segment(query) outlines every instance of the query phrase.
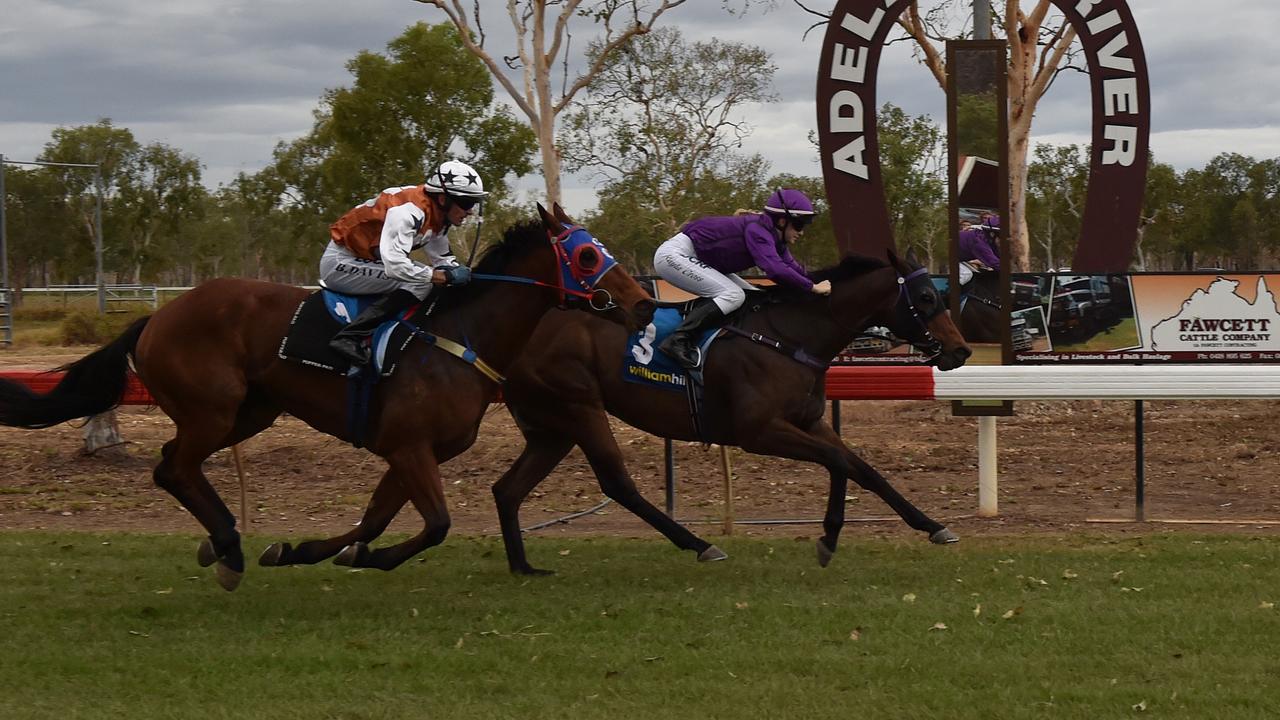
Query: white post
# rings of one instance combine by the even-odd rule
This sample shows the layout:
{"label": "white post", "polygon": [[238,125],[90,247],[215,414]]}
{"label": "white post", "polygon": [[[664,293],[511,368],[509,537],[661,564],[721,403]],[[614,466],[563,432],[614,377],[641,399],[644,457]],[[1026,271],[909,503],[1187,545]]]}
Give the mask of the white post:
{"label": "white post", "polygon": [[994,517],[998,515],[997,464],[997,435],[996,416],[979,416],[978,421],[979,484],[977,516],[982,517]]}

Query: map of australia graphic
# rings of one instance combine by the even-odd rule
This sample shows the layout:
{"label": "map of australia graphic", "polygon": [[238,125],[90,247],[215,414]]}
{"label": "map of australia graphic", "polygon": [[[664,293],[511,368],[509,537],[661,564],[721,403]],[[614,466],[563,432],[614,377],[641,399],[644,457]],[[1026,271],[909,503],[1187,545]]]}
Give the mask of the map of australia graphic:
{"label": "map of australia graphic", "polygon": [[1177,314],[1159,322],[1151,328],[1152,349],[1160,351],[1233,350],[1274,350],[1280,348],[1280,314],[1277,310],[1276,301],[1263,276],[1258,276],[1256,301],[1251,303],[1236,293],[1239,281],[1220,277],[1213,281],[1207,289],[1198,289],[1185,301]]}

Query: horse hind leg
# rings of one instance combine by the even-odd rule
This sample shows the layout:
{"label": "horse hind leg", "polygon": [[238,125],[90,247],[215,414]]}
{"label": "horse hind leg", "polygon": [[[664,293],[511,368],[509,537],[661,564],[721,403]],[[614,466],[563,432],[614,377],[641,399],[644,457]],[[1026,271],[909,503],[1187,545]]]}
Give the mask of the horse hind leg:
{"label": "horse hind leg", "polygon": [[387,474],[395,479],[423,518],[424,526],[422,532],[403,542],[390,546],[371,550],[361,542],[340,552],[335,562],[342,565],[391,570],[420,552],[443,542],[451,526],[438,466],[430,445],[424,443],[418,446],[393,452],[386,457],[390,467]]}
{"label": "horse hind leg", "polygon": [[201,468],[203,461],[217,449],[217,440],[209,440],[198,431],[193,432],[180,427],[177,436],[166,445],[162,457],[153,474],[156,484],[169,493],[200,522],[209,534],[197,552],[198,561],[204,566],[217,563],[216,576],[219,583],[226,590],[233,590],[239,585],[244,569],[244,560],[234,516],[209,483]]}
{"label": "horse hind leg", "polygon": [[261,566],[280,566],[317,563],[347,551],[338,564],[351,566],[357,563],[362,554],[368,554],[368,544],[380,536],[408,500],[403,488],[394,476],[389,468],[378,484],[360,522],[351,530],[344,534],[326,539],[306,541],[295,547],[287,542],[272,543],[258,559]]}

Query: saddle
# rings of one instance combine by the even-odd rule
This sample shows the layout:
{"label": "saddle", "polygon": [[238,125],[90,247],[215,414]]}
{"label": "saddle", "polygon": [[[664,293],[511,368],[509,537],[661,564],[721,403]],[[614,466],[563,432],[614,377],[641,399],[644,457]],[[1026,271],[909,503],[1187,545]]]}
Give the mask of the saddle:
{"label": "saddle", "polygon": [[309,295],[298,305],[278,352],[280,358],[345,375],[348,381],[347,426],[354,447],[362,447],[366,438],[369,411],[373,390],[380,378],[391,375],[401,355],[413,337],[413,331],[400,321],[415,312],[417,308],[411,308],[397,318],[386,321],[375,330],[373,337],[373,358],[368,368],[352,367],[348,360],[330,350],[328,342],[336,333],[379,297],[375,295],[355,296],[322,289]]}
{"label": "saddle", "polygon": [[[671,358],[657,349],[658,345],[677,328],[696,300],[677,302],[659,302],[652,321],[647,327],[631,335],[624,350],[623,380],[673,391],[684,391],[688,385],[688,372]],[[697,343],[705,357],[709,346],[722,328],[713,328],[705,331],[698,339]]]}
{"label": "saddle", "polygon": [[688,371],[656,347],[677,328],[697,299],[680,302],[659,302],[652,322],[645,328],[631,335],[624,349],[623,377],[625,381],[687,394],[692,422],[698,436],[708,443],[702,411],[704,384],[702,370],[710,347],[717,339],[729,334],[745,337],[753,342],[770,347],[805,365],[824,372],[828,366],[803,350],[759,333],[748,332],[740,327],[743,319],[778,299],[771,293],[760,293],[761,297],[751,297],[749,302],[729,315],[722,326],[705,330],[697,341],[703,365]]}
{"label": "saddle", "polygon": [[[304,299],[295,312],[287,334],[282,340],[278,354],[280,358],[347,375],[351,364],[328,347],[329,339],[380,296],[374,295],[348,295],[321,288]],[[399,358],[413,336],[411,330],[398,322],[413,312],[412,308],[399,318],[386,321],[374,333],[372,366],[378,375],[385,378],[392,373]]]}

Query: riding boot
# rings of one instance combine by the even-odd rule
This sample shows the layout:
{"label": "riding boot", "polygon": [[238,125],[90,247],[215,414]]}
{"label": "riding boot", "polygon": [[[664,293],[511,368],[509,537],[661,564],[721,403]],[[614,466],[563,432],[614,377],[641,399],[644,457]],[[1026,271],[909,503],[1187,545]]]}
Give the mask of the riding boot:
{"label": "riding boot", "polygon": [[697,341],[702,332],[718,325],[725,319],[725,315],[714,301],[704,300],[693,307],[688,313],[681,324],[657,347],[686,369],[693,369],[699,366],[701,359]]}
{"label": "riding boot", "polygon": [[370,338],[382,322],[412,306],[420,300],[413,293],[404,289],[398,289],[377,300],[367,307],[329,341],[329,348],[354,365],[361,366],[368,364],[371,358]]}

